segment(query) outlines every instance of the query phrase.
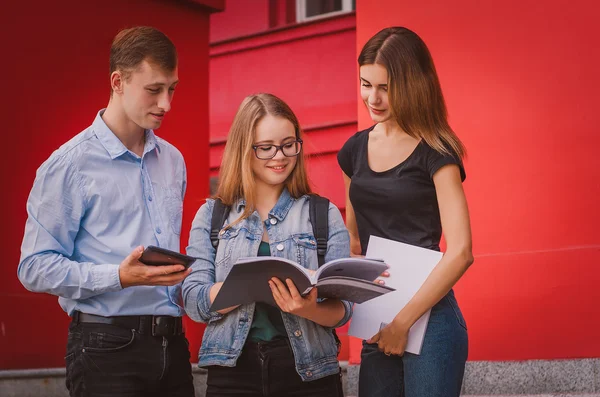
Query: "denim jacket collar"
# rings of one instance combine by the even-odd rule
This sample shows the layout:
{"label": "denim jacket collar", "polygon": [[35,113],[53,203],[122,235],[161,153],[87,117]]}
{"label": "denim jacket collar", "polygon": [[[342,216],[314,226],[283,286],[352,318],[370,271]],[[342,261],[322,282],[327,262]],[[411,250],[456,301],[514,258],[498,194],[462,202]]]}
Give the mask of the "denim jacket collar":
{"label": "denim jacket collar", "polygon": [[290,209],[295,201],[295,199],[291,197],[287,188],[284,188],[276,204],[270,212],[269,215],[275,218],[279,221],[283,221],[288,213]]}
{"label": "denim jacket collar", "polygon": [[[293,204],[296,200],[292,198],[287,188],[284,188],[276,204],[273,208],[269,213],[270,216],[275,218],[279,221],[283,221],[288,213]],[[244,198],[238,200],[236,207],[238,212],[242,212],[243,207],[247,204]]]}

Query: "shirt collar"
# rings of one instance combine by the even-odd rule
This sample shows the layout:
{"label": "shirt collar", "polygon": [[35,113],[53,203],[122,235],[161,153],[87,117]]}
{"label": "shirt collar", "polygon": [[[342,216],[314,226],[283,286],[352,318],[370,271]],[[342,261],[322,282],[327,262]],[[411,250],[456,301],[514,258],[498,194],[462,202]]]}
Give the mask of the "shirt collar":
{"label": "shirt collar", "polygon": [[145,130],[145,140],[144,155],[149,152],[155,149],[155,147],[159,153],[160,151],[160,147],[158,144],[158,140],[157,140],[153,130],[149,129],[150,130]]}
{"label": "shirt collar", "polygon": [[[116,135],[111,131],[102,118],[103,113],[107,109],[101,109],[98,113],[92,125],[93,130],[98,139],[113,160],[118,157],[129,151]],[[156,137],[152,129],[148,130],[145,130],[145,138],[144,155],[158,147]]]}

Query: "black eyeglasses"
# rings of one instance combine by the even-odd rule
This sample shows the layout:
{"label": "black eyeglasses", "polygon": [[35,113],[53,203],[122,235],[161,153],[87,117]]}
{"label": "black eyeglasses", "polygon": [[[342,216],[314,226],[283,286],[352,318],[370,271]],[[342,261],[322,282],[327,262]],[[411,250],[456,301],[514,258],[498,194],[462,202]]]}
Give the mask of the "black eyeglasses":
{"label": "black eyeglasses", "polygon": [[300,152],[302,147],[303,141],[300,139],[295,139],[297,140],[287,142],[281,145],[268,144],[254,145],[252,147],[254,150],[255,154],[258,159],[265,160],[274,158],[279,150],[287,157],[293,157],[297,156]]}

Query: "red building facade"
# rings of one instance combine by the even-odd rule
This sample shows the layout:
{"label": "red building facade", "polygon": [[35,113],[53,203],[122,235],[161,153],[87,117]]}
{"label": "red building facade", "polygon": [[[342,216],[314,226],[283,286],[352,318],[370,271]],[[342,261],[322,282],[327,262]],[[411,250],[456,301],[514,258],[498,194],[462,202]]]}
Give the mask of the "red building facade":
{"label": "red building facade", "polygon": [[[597,148],[600,132],[594,117],[599,89],[595,3],[591,0],[551,1],[540,5],[513,0],[490,4],[468,0],[448,1],[424,0],[414,4],[391,0],[323,1],[339,11],[311,19],[306,0],[227,0],[225,11],[208,17],[211,11],[225,8],[222,0],[191,1],[137,0],[126,10],[110,12],[121,3],[114,0],[82,3],[70,0],[57,4],[12,3],[0,26],[6,38],[2,67],[8,88],[1,102],[9,117],[3,135],[9,151],[2,159],[3,204],[5,265],[0,268],[0,369],[62,367],[68,320],[53,297],[25,291],[15,276],[25,218],[25,203],[37,168],[57,147],[91,123],[96,111],[105,105],[108,97],[107,58],[111,39],[120,28],[142,24],[155,26],[170,35],[180,52],[180,84],[172,110],[158,134],[178,146],[185,156],[189,176],[181,244],[184,249],[193,215],[209,193],[209,177],[216,178],[229,126],[243,97],[256,92],[272,92],[288,102],[298,116],[304,130],[310,177],[315,191],[330,198],[344,212],[344,185],[335,155],[347,138],[371,122],[358,98],[357,53],[370,36],[386,26],[401,25],[415,30],[427,43],[434,58],[448,106],[450,122],[468,148],[466,191],[471,213],[475,263],[455,288],[469,328],[470,360],[514,360],[600,357],[598,302],[600,298],[600,240],[594,230],[600,219],[596,203],[600,194]],[[358,363],[360,345],[341,330],[343,358]],[[193,361],[200,345],[203,327],[187,321]]]}
{"label": "red building facade", "polygon": [[[470,360],[514,360],[600,357],[600,343],[596,337],[600,324],[596,304],[600,299],[600,241],[593,229],[600,220],[596,202],[600,194],[597,165],[598,126],[593,120],[600,80],[595,70],[599,55],[593,30],[595,5],[592,0],[546,2],[542,10],[537,4],[512,1],[489,4],[470,0],[405,2],[357,0],[356,12],[334,14],[328,18],[298,22],[298,1],[260,1],[229,0],[225,12],[211,16],[210,77],[210,176],[216,177],[227,132],[242,97],[258,91],[272,92],[287,101],[298,116],[306,135],[311,180],[316,191],[344,209],[344,188],[335,155],[347,137],[371,124],[367,113],[358,99],[357,54],[369,37],[384,27],[398,25],[412,28],[426,41],[433,55],[449,109],[450,122],[470,151],[465,163],[468,177],[464,185],[471,210],[475,263],[454,289],[469,325]],[[347,347],[342,356],[357,364],[361,345],[352,338],[343,337]]]}
{"label": "red building facade", "polygon": [[[188,181],[181,238],[183,249],[186,245],[192,218],[208,192],[208,42],[210,13],[224,8],[223,0],[193,0],[176,2],[165,0],[137,0],[128,2],[125,8],[120,0],[88,1],[65,0],[60,2],[13,2],[2,9],[0,31],[6,39],[0,69],[6,89],[0,100],[5,115],[2,136],[7,153],[0,158],[3,190],[1,211],[3,223],[2,241],[3,263],[0,269],[0,370],[48,367],[64,367],[64,355],[69,317],[61,310],[55,296],[32,293],[24,289],[16,276],[26,216],[25,204],[38,167],[57,148],[92,123],[98,110],[107,105],[110,91],[108,58],[112,39],[120,29],[138,25],[150,25],[162,30],[172,39],[178,48],[180,81],[171,111],[157,134],[177,146],[185,157],[188,170]],[[196,325],[189,324],[188,333],[194,339],[199,339],[202,331]]]}
{"label": "red building facade", "polygon": [[[541,9],[536,3],[511,0],[495,3],[468,0],[404,2],[359,0],[357,18],[357,51],[372,35],[385,26],[396,25],[407,26],[420,34],[431,49],[449,109],[450,123],[466,145],[469,152],[466,162],[467,178],[464,185],[470,207],[475,263],[455,288],[469,328],[469,360],[508,360],[594,358],[600,357],[600,318],[597,304],[600,300],[600,239],[595,231],[600,220],[597,201],[600,194],[597,147],[600,143],[600,129],[592,117],[599,105],[600,78],[597,71],[600,53],[597,49],[597,5],[593,0],[547,1]],[[359,108],[359,127],[369,125],[366,113]]]}

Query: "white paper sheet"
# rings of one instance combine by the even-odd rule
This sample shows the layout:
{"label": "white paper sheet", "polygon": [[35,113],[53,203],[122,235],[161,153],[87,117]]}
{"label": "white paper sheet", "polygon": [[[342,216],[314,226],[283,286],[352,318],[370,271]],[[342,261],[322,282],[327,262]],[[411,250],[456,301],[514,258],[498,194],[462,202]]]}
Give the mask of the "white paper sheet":
{"label": "white paper sheet", "polygon": [[[382,258],[390,267],[390,278],[383,278],[388,286],[397,290],[355,306],[348,334],[363,339],[368,339],[377,333],[381,326],[391,322],[397,314],[410,300],[422,285],[442,257],[442,253],[374,236],[370,236],[366,257]],[[410,328],[406,351],[415,354],[420,354],[423,341],[430,315],[429,310]]]}

